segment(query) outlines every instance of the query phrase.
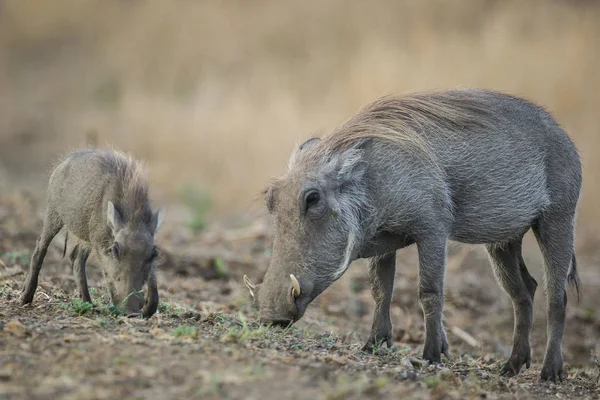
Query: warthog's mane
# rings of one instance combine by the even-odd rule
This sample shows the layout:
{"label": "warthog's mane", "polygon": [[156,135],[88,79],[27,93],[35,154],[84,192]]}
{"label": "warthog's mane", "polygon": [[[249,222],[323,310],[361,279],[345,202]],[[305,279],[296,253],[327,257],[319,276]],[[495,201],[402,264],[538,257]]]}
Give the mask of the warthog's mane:
{"label": "warthog's mane", "polygon": [[110,150],[96,151],[94,155],[102,165],[103,169],[109,173],[114,175],[119,191],[119,203],[122,205],[120,211],[125,219],[129,221],[141,221],[146,223],[150,223],[152,219],[152,213],[149,202],[148,191],[148,183],[146,179],[145,165],[137,161],[131,155],[118,150],[112,149]]}
{"label": "warthog's mane", "polygon": [[426,132],[435,135],[446,135],[477,128],[487,128],[496,123],[498,118],[490,102],[485,100],[494,92],[481,90],[455,89],[457,90],[423,92],[382,97],[362,109],[355,115],[323,138],[322,148],[334,152],[348,147],[362,139],[369,138],[384,140],[426,156],[433,156],[421,133]]}

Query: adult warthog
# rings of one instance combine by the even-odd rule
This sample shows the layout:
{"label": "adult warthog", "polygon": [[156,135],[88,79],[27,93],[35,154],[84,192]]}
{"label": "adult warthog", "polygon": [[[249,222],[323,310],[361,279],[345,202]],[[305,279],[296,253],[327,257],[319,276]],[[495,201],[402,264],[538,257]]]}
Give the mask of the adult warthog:
{"label": "adult warthog", "polygon": [[467,89],[413,94],[379,99],[325,137],[309,139],[293,153],[286,174],[273,182],[265,193],[267,208],[273,216],[275,229],[271,262],[262,284],[256,285],[244,279],[260,309],[260,320],[287,325],[300,319],[309,303],[341,276],[356,258],[370,258],[370,280],[376,305],[371,333],[365,349],[382,342],[392,345],[390,306],[393,289],[396,250],[413,244],[417,245],[420,262],[418,296],[424,314],[426,331],[423,357],[434,363],[441,361],[441,354],[448,355],[448,344],[442,322],[444,276],[448,240],[485,245],[496,277],[513,302],[515,319],[513,352],[500,373],[507,376],[517,375],[524,364],[529,368],[531,357],[529,336],[532,325],[533,303],[537,283],[527,270],[521,253],[523,236],[532,227],[544,257],[548,312],[548,338],[541,379],[555,381],[563,375],[562,338],[564,330],[567,281],[579,289],[574,250],[574,230],[575,216],[582,180],[580,158],[573,142],[550,114],[539,106],[519,98],[491,91]]}

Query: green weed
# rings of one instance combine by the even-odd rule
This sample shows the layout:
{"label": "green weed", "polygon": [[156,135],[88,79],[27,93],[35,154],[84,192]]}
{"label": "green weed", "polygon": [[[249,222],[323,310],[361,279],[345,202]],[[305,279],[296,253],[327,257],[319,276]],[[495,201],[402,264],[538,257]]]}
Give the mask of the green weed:
{"label": "green weed", "polygon": [[0,258],[4,260],[12,262],[13,264],[26,265],[28,264],[31,256],[30,250],[19,250],[21,251],[8,252],[1,255]]}
{"label": "green weed", "polygon": [[428,376],[425,377],[424,380],[425,385],[430,389],[434,388],[440,384],[442,380],[441,374],[437,373],[436,375]]}
{"label": "green weed", "polygon": [[220,341],[224,343],[240,343],[249,340],[261,338],[266,336],[269,332],[269,327],[261,326],[256,329],[250,328],[247,322],[245,317],[239,312],[239,317],[240,323],[233,326],[226,332],[221,336]]}
{"label": "green weed", "polygon": [[216,258],[214,262],[217,273],[220,278],[224,278],[228,276],[228,271],[224,263],[223,259],[219,258]]}
{"label": "green weed", "polygon": [[182,325],[178,325],[175,329],[171,331],[171,335],[177,338],[186,338],[197,339],[198,337],[198,331],[196,327],[186,326]]}
{"label": "green weed", "polygon": [[79,315],[83,315],[94,308],[92,303],[86,302],[78,298],[73,298],[70,304],[66,303],[62,303],[62,307],[67,310],[75,313]]}

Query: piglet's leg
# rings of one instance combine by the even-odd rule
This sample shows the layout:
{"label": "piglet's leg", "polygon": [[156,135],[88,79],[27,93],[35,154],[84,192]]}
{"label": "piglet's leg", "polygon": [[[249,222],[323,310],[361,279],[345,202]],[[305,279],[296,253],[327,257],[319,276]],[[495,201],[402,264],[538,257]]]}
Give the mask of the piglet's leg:
{"label": "piglet's leg", "polygon": [[22,290],[20,297],[21,304],[28,304],[32,302],[38,283],[38,279],[41,268],[49,246],[52,240],[61,229],[64,224],[56,212],[50,207],[48,207],[44,222],[41,236],[38,238],[37,243],[32,256],[27,277]]}
{"label": "piglet's leg", "polygon": [[78,288],[80,293],[80,297],[84,302],[93,303],[89,292],[86,274],[86,263],[92,249],[78,245],[76,253],[73,259],[73,268],[77,283]]}

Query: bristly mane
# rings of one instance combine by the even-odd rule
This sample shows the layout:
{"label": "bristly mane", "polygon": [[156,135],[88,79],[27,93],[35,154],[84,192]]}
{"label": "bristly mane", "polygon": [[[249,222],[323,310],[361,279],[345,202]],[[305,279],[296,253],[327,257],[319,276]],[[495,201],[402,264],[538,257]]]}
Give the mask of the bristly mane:
{"label": "bristly mane", "polygon": [[428,147],[420,133],[425,131],[441,135],[477,128],[489,127],[498,120],[493,109],[485,99],[493,92],[481,90],[459,90],[453,90],[415,93],[411,94],[383,97],[368,105],[351,118],[328,135],[323,138],[325,147],[334,150],[346,147],[361,139],[368,138],[376,138],[392,142],[416,150],[428,152]]}
{"label": "bristly mane", "polygon": [[119,210],[126,221],[140,220],[146,223],[150,223],[152,219],[152,211],[149,203],[148,190],[148,184],[146,179],[144,166],[138,162],[128,154],[117,150],[99,151],[98,156],[100,157],[103,167],[109,170],[114,174],[119,186],[121,206]]}

